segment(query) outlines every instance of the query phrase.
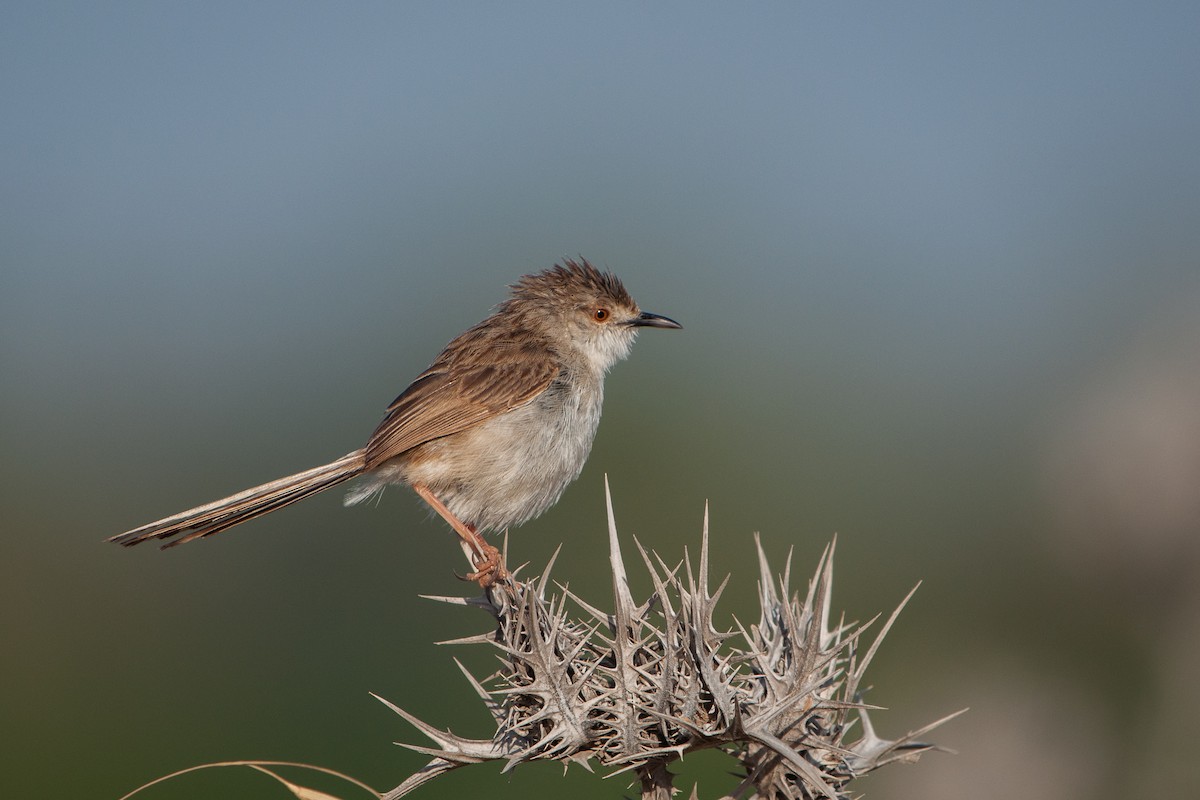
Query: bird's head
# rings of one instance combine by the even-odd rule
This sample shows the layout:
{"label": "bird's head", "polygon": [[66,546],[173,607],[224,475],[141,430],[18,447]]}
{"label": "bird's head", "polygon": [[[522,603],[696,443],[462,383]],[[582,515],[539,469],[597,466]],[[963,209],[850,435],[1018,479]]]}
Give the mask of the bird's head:
{"label": "bird's head", "polygon": [[565,355],[569,352],[581,356],[601,374],[627,356],[640,327],[681,328],[680,324],[666,317],[642,311],[616,276],[596,269],[585,260],[568,260],[548,270],[524,276],[512,286],[513,295],[509,303],[518,305],[541,330],[553,346]]}

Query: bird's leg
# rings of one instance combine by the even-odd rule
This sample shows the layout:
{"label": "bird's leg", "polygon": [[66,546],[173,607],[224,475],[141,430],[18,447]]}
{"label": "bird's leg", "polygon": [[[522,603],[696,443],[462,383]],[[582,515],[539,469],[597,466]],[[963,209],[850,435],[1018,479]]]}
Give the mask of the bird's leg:
{"label": "bird's leg", "polygon": [[433,493],[429,488],[419,483],[413,483],[412,488],[426,502],[449,524],[462,540],[463,548],[475,570],[466,576],[467,580],[477,581],[482,588],[486,589],[507,576],[500,551],[495,547],[487,543],[474,528],[458,519]]}

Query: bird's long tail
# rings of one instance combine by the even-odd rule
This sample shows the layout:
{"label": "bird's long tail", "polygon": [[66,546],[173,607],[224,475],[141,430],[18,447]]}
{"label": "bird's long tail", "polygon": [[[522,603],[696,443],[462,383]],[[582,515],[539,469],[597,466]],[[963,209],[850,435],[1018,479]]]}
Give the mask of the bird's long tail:
{"label": "bird's long tail", "polygon": [[205,505],[182,512],[111,537],[107,541],[129,546],[151,539],[168,539],[180,536],[162,546],[166,548],[218,533],[233,526],[291,504],[355,477],[365,470],[365,450],[357,450],[328,464],[266,483]]}

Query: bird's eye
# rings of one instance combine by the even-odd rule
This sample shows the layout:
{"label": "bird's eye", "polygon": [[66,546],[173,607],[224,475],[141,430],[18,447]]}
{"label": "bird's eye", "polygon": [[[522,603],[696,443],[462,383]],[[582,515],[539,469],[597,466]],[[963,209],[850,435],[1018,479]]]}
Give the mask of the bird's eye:
{"label": "bird's eye", "polygon": [[603,322],[607,320],[610,312],[604,308],[598,308],[594,310],[593,315],[594,320],[598,322]]}

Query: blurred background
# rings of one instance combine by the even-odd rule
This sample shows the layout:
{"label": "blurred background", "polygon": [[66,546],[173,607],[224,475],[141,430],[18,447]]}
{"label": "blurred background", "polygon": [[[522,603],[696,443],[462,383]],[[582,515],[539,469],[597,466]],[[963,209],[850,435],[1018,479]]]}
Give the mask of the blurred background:
{"label": "blurred background", "polygon": [[[1191,745],[1200,704],[1200,56],[1200,7],[1193,3],[624,3],[98,4],[6,3],[0,11],[0,573],[0,781],[5,796],[116,797],[157,776],[201,762],[247,758],[313,761],[390,789],[426,760],[391,743],[424,741],[368,691],[463,735],[487,735],[489,720],[450,660],[455,654],[485,675],[492,654],[432,644],[486,629],[486,616],[417,598],[468,591],[454,539],[407,490],[389,490],[377,507],[344,508],[336,491],[186,549],[119,549],[103,537],[342,454],[362,444],[388,403],[452,336],[483,317],[517,276],[580,254],[619,274],[644,308],[680,319],[684,332],[649,332],[610,378],[604,419],[587,469],[552,511],[512,533],[510,560],[538,570],[563,542],[556,575],[594,603],[607,604],[602,476],[610,476],[619,528],[673,561],[698,542],[704,502],[710,502],[715,564],[733,576],[723,609],[745,619],[755,607],[754,530],[780,569],[791,547],[800,587],[837,533],[835,604],[857,620],[891,608],[923,580],[870,672],[879,733],[891,736],[968,705],[972,710],[930,737],[956,752],[886,769],[853,787],[884,798],[1118,798],[1186,793],[1200,778]],[[627,783],[544,765],[503,776],[491,765],[458,772],[415,796],[618,798]],[[198,773],[146,792],[145,798],[283,797],[263,775]],[[711,797],[734,785],[715,753],[683,769]]]}

